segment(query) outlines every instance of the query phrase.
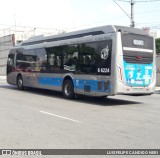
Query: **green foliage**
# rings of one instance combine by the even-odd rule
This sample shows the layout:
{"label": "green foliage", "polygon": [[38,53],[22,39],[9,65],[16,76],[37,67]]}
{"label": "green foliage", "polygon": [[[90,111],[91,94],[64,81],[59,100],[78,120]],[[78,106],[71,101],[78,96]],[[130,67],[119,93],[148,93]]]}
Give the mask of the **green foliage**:
{"label": "green foliage", "polygon": [[156,53],[159,54],[160,54],[160,38],[156,39]]}

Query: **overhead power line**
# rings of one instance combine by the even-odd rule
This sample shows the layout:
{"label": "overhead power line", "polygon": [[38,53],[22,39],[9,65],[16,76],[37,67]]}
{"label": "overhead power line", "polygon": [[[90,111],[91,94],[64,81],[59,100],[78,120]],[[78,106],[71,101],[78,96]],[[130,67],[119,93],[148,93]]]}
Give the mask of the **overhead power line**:
{"label": "overhead power line", "polygon": [[[16,25],[17,26],[15,27],[27,28],[33,29],[31,28],[35,29],[34,28],[46,30],[52,30],[61,31],[65,31],[60,29],[54,28],[45,28],[41,27],[29,26],[24,26]],[[0,24],[0,26],[11,27],[9,28],[14,28],[15,26],[15,25],[3,24]],[[0,30],[4,30],[7,28],[3,28]]]}
{"label": "overhead power line", "polygon": [[113,0],[120,8],[129,18],[130,19],[131,19],[127,12],[114,0]]}
{"label": "overhead power line", "polygon": [[139,2],[158,2],[159,1],[160,3],[160,0],[143,0],[145,1],[141,0],[143,1],[139,0],[141,1],[136,1],[136,3]]}
{"label": "overhead power line", "polygon": [[135,26],[134,17],[134,4],[135,4],[134,0],[129,1],[127,0],[120,0],[118,1],[129,2],[131,5],[131,15],[129,16],[127,12],[114,0],[113,0],[120,8],[129,18],[131,22],[131,25],[129,26],[134,27]]}
{"label": "overhead power line", "polygon": [[[113,0],[121,9],[130,19],[131,21],[131,25],[129,26],[134,27],[135,26],[134,15],[134,7],[135,3],[144,2],[160,2],[160,0],[115,0],[117,1]],[[130,3],[131,7],[131,13],[129,17],[128,13],[115,1],[127,2]]]}
{"label": "overhead power line", "polygon": [[[134,3],[143,2],[156,2],[160,1],[160,0],[138,0],[133,2],[136,2]],[[116,1],[126,2],[130,2],[132,1],[126,0],[117,0]]]}

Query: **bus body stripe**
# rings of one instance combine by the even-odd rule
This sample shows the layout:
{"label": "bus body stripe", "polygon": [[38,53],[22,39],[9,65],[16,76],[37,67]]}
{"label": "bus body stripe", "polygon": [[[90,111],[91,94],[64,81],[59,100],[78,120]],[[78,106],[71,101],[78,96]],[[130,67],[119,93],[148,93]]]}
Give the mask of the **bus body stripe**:
{"label": "bus body stripe", "polygon": [[[101,81],[103,86],[102,85],[102,89],[100,90],[98,90],[98,82],[100,81],[94,80],[87,80],[79,79],[75,79],[73,80],[74,86],[74,88],[77,90],[84,90],[85,85],[86,86],[90,86],[90,89],[93,93],[93,91],[100,92],[108,92],[109,90],[109,86],[110,86],[108,83],[108,90],[105,90],[104,83],[107,81]],[[38,82],[39,85],[47,86],[60,87],[58,86],[62,87],[63,78],[59,78],[58,76],[58,78],[48,77],[39,77]]]}
{"label": "bus body stripe", "polygon": [[144,52],[153,53],[153,50],[149,49],[144,49],[138,48],[124,47],[123,46],[123,50],[128,51],[133,51]]}

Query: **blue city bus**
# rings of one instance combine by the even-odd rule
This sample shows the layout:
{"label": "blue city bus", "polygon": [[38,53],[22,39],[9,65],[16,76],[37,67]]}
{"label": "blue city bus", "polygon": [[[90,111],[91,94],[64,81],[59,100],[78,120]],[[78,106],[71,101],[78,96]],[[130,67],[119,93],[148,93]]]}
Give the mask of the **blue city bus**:
{"label": "blue city bus", "polygon": [[77,95],[82,95],[98,97],[105,97],[118,94],[133,95],[149,95],[155,92],[156,74],[156,66],[155,61],[156,57],[155,48],[155,42],[154,38],[150,36],[143,30],[129,27],[107,25],[109,26],[96,27],[94,28],[77,31],[56,35],[48,36],[41,36],[29,39],[23,42],[11,49],[8,56],[7,69],[7,82],[13,85],[17,85],[18,89],[22,90],[27,87],[46,89],[62,92],[65,98],[73,98]]}

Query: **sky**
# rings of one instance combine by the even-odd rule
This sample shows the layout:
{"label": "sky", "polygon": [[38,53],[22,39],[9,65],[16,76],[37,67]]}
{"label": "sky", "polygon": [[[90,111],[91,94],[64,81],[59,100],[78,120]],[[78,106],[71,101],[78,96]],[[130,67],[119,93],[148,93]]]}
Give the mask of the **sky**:
{"label": "sky", "polygon": [[[130,0],[114,0],[122,7],[120,8],[113,0],[1,0],[0,11],[0,30],[6,28],[23,26],[24,27],[28,27],[50,29],[69,31],[78,30],[86,28],[89,28],[97,26],[108,25],[119,25],[130,26],[130,17],[129,19],[130,13]],[[134,10],[134,14],[135,26],[139,28],[145,27],[149,27],[152,29],[160,29],[160,0],[135,0]],[[123,8],[128,15],[128,16],[120,9]]]}

